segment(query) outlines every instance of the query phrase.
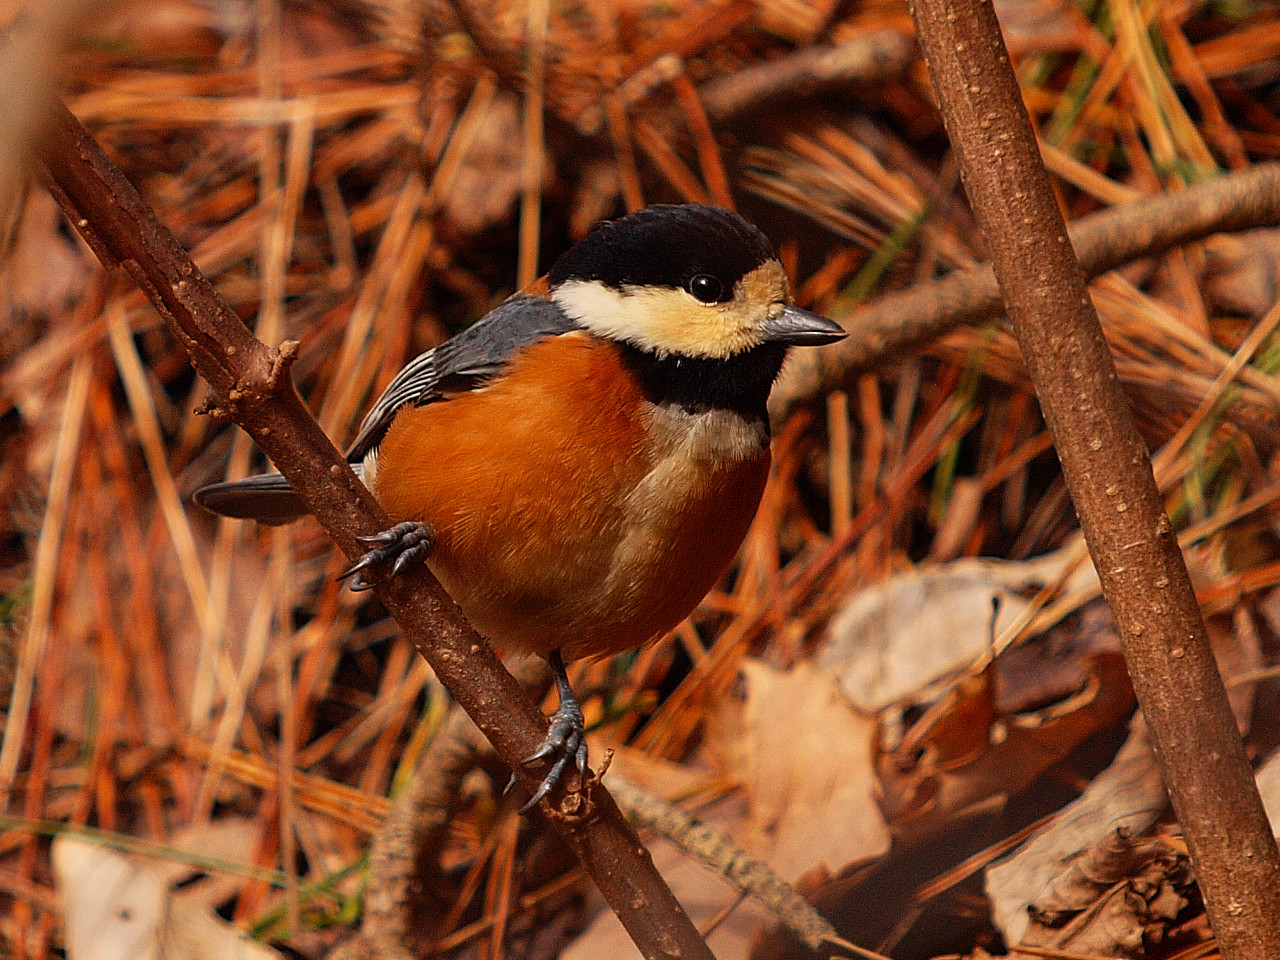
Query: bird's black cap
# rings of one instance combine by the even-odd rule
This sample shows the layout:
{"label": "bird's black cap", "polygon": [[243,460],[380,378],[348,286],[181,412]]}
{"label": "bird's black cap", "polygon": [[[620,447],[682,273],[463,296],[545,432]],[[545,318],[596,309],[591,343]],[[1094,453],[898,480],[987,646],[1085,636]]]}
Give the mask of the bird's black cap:
{"label": "bird's black cap", "polygon": [[720,279],[727,291],[756,267],[777,256],[773,246],[764,233],[731,210],[699,204],[652,206],[617,220],[602,223],[556,261],[548,276],[552,287],[569,280],[596,281],[616,290],[627,286],[681,288],[693,277],[705,273]]}

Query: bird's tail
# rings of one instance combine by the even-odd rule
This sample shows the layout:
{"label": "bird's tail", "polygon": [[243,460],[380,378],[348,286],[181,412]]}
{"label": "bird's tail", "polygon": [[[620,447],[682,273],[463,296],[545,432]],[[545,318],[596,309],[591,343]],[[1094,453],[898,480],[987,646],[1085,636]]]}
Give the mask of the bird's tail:
{"label": "bird's tail", "polygon": [[[308,511],[286,479],[280,473],[269,473],[206,486],[196,491],[193,497],[196,503],[215,514],[240,519],[250,519],[272,526],[289,523],[305,515]],[[362,478],[362,464],[357,463],[352,465],[358,477]]]}

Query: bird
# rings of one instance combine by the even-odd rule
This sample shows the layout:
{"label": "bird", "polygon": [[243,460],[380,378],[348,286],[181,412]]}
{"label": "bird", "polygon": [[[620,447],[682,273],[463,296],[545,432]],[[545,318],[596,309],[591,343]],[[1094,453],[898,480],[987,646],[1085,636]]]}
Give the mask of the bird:
{"label": "bird", "polygon": [[[346,454],[354,470],[396,523],[364,543],[371,549],[344,574],[356,591],[373,585],[365,576],[390,564],[392,575],[423,560],[480,634],[502,649],[541,655],[553,671],[559,699],[545,741],[524,763],[551,760],[550,770],[522,809],[529,810],[551,791],[571,762],[586,783],[587,755],[583,714],[566,674],[566,661],[610,656],[660,639],[688,616],[728,569],[754,518],[770,470],[769,394],[790,347],[827,345],[847,335],[839,324],[794,305],[786,272],[762,230],[729,209],[700,204],[654,205],[598,225],[559,257],[543,280],[505,300],[473,325],[407,363],[372,406]],[[279,525],[304,515],[306,509],[280,473],[204,486],[194,500],[216,514]]]}

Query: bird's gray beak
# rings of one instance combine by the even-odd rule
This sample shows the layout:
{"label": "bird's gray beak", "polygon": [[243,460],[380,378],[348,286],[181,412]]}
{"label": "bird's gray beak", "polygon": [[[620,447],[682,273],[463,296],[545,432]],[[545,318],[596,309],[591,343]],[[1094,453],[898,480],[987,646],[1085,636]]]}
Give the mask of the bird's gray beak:
{"label": "bird's gray beak", "polygon": [[814,313],[789,305],[777,316],[768,320],[762,325],[761,332],[765,341],[798,346],[817,346],[832,343],[846,337],[846,331],[837,323]]}

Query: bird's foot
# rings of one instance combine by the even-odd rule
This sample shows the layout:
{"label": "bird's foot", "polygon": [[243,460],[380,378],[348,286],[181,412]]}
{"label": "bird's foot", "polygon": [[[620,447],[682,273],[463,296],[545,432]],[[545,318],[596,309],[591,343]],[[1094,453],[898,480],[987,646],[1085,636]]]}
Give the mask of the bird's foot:
{"label": "bird's foot", "polygon": [[435,531],[428,525],[415,521],[405,521],[398,524],[376,535],[356,538],[361,542],[372,547],[340,576],[339,580],[351,579],[350,588],[354,593],[370,589],[375,585],[364,577],[364,572],[374,566],[394,560],[390,576],[397,576],[411,561],[427,559],[435,542]]}
{"label": "bird's foot", "polygon": [[[571,763],[577,768],[580,782],[585,785],[587,778],[588,748],[585,736],[585,719],[581,708],[571,688],[561,656],[557,650],[547,658],[554,674],[560,701],[558,708],[550,719],[550,728],[545,739],[535,752],[522,761],[525,765],[552,758],[556,759],[532,796],[519,810],[523,815],[540,802],[557,784]],[[514,773],[507,789],[516,782]]]}

